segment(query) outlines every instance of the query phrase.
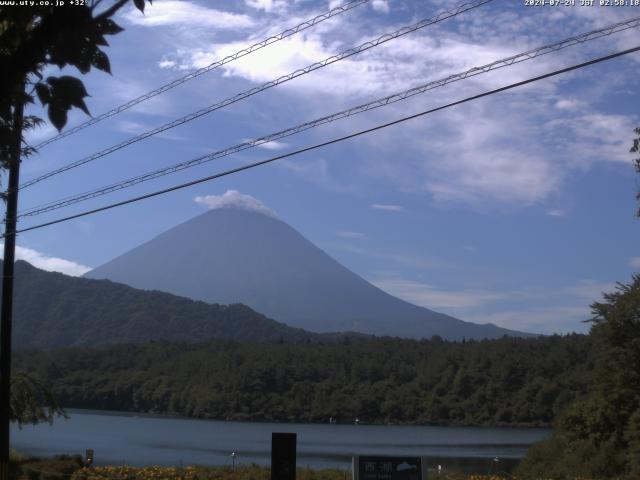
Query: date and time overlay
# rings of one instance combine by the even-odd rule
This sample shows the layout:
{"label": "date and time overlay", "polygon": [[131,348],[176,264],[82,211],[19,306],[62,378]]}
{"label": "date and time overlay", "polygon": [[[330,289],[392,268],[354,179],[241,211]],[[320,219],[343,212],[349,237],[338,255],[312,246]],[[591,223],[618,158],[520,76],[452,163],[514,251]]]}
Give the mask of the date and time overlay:
{"label": "date and time overlay", "polygon": [[[585,7],[600,6],[623,7],[640,7],[640,0],[522,0],[522,4],[526,7]],[[81,6],[89,4],[89,0],[0,0],[0,6],[71,6]]]}
{"label": "date and time overlay", "polygon": [[600,6],[623,7],[640,7],[640,0],[523,0],[523,5],[527,7],[541,7],[545,6],[556,7],[585,7]]}
{"label": "date and time overlay", "polygon": [[[583,7],[600,6],[623,7],[640,7],[640,0],[522,0],[523,6],[528,7]],[[89,0],[4,0],[0,2],[0,6],[83,6],[89,4]]]}

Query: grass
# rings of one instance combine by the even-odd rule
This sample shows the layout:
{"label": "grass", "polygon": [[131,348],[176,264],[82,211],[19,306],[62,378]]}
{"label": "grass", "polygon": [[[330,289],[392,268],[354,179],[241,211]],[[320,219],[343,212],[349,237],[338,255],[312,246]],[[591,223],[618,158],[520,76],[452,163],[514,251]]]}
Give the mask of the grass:
{"label": "grass", "polygon": [[[174,480],[270,480],[270,468],[254,465],[252,466],[244,466],[234,469],[230,467],[144,467],[112,466],[81,469],[74,474],[71,480],[159,480],[163,479]],[[344,470],[330,469],[316,470],[304,468],[297,470],[296,480],[351,480],[351,472]],[[494,475],[471,475],[461,474],[445,475],[431,474],[430,478],[438,478],[444,480],[505,480],[506,477]]]}
{"label": "grass", "polygon": [[[53,459],[31,459],[12,452],[11,461],[10,478],[17,480],[270,480],[270,469],[259,465],[241,466],[234,469],[230,466],[216,467],[195,466],[181,467],[170,467],[150,466],[146,467],[118,466],[107,466],[85,467],[81,456],[60,456]],[[307,468],[298,468],[295,480],[351,480],[351,471],[332,469],[315,470]],[[428,480],[525,480],[506,474],[468,474],[448,471],[441,474],[429,471]],[[576,478],[571,480],[589,480]]]}

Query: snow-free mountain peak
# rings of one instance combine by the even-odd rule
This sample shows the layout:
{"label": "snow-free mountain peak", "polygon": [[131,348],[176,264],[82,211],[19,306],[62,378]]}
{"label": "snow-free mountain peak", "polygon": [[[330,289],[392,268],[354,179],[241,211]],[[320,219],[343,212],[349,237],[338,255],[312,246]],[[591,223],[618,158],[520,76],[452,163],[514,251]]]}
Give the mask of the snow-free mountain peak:
{"label": "snow-free mountain peak", "polygon": [[371,334],[418,338],[428,338],[436,334],[446,339],[493,338],[508,335],[522,335],[490,324],[482,325],[467,322],[408,303],[384,292],[340,264],[273,214],[266,214],[264,205],[250,201],[237,192],[230,191],[209,201],[214,208],[173,228],[86,274],[90,278],[103,278],[144,289],[154,289],[212,303],[243,303],[268,316],[289,325],[317,332],[354,331]]}

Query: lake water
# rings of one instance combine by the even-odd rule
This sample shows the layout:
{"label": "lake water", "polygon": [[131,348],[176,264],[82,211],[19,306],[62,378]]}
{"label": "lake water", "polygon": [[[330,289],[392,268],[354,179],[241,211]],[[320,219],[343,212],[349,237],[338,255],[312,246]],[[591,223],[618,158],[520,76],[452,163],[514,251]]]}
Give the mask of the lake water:
{"label": "lake water", "polygon": [[389,455],[426,456],[430,465],[455,466],[460,469],[484,472],[493,469],[507,470],[524,455],[531,444],[547,437],[551,431],[545,429],[523,428],[442,427],[422,426],[390,426],[258,423],[212,421],[69,409],[70,419],[56,419],[53,425],[26,426],[20,429],[12,425],[12,449],[35,456],[49,456],[72,453],[83,454],[88,447],[95,450],[95,464],[162,465],[231,465],[231,451],[237,452],[236,464],[269,464],[271,432],[297,432],[298,467],[350,469],[351,455]]}

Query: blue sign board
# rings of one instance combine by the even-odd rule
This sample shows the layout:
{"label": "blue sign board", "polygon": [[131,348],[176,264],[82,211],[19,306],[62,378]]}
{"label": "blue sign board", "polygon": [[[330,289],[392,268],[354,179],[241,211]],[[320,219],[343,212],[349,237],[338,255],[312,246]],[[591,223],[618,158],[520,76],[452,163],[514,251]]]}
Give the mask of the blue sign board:
{"label": "blue sign board", "polygon": [[353,459],[353,480],[426,480],[426,463],[422,457],[379,456],[355,456]]}

